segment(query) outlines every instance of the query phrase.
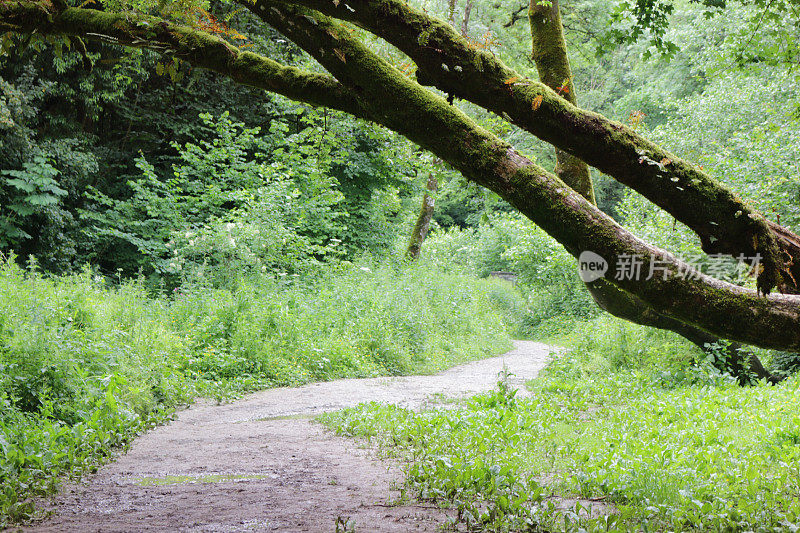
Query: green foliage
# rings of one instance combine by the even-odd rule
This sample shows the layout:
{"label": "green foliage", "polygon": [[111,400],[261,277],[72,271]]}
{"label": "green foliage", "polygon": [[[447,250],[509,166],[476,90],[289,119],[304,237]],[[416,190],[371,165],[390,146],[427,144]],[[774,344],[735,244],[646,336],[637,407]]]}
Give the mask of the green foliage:
{"label": "green foliage", "polygon": [[169,298],[149,296],[141,280],[113,283],[87,269],[79,274],[55,278],[39,274],[35,260],[25,272],[10,257],[0,265],[0,484],[0,525],[28,518],[34,511],[30,497],[53,492],[58,477],[81,477],[148,426],[166,419],[176,405],[188,403],[198,394],[225,399],[259,388],[335,378],[436,371],[460,362],[501,352],[510,346],[502,312],[493,307],[493,294],[504,294],[507,302],[512,298],[503,284],[408,265],[356,266],[343,264],[318,278],[252,275],[232,284],[234,289],[212,288],[203,280],[178,287]]}
{"label": "green foliage", "polygon": [[34,157],[32,162],[26,162],[21,170],[3,170],[4,182],[4,200],[5,207],[8,211],[3,213],[0,223],[0,246],[8,246],[16,240],[27,239],[31,236],[22,229],[27,219],[36,213],[46,209],[55,207],[59,203],[61,198],[67,195],[67,191],[58,186],[56,179],[58,172],[42,155]]}
{"label": "green foliage", "polygon": [[776,352],[772,354],[770,364],[770,370],[780,376],[790,376],[800,371],[800,354],[789,352]]}
{"label": "green foliage", "polygon": [[[363,252],[383,254],[403,229],[396,222],[417,207],[409,204],[410,179],[417,165],[408,141],[339,113],[308,108],[237,84],[224,78],[174,62],[175,76],[159,75],[160,56],[148,51],[127,52],[87,41],[87,56],[69,47],[69,40],[47,48],[36,39],[28,48],[16,40],[8,41],[10,53],[0,58],[0,170],[20,171],[41,155],[58,173],[58,186],[69,193],[53,208],[39,209],[19,228],[32,237],[8,238],[0,249],[25,257],[34,253],[46,271],[67,272],[88,261],[106,272],[149,273],[152,285],[175,284],[176,274],[169,269],[174,250],[165,251],[167,224],[185,222],[187,227],[174,226],[175,238],[189,231],[220,235],[226,224],[241,222],[265,234],[275,230],[266,264],[268,270],[280,259],[278,247],[287,237],[286,259],[274,269],[289,272],[292,259],[303,256],[315,264],[329,254],[354,257]],[[191,195],[177,193],[181,180],[191,182],[190,170],[207,180],[216,173],[231,179],[216,191],[196,191],[195,208],[209,208],[208,220],[173,212],[165,198],[182,199]],[[300,61],[296,49],[263,29],[250,37],[251,48],[290,63]],[[217,18],[252,26],[252,18],[229,6],[217,6],[227,14]],[[259,196],[257,187],[246,175],[265,165],[266,194]],[[228,145],[217,124],[227,120],[240,138]],[[246,195],[224,201],[236,179]],[[144,204],[153,199],[157,216],[150,220]],[[6,187],[0,179],[0,194],[5,206]],[[224,168],[225,158],[236,162],[231,169]],[[90,72],[85,69],[86,57],[94,63]],[[209,121],[208,116],[229,118]],[[293,209],[307,212],[287,215]],[[300,259],[295,269],[305,268]],[[197,250],[188,252],[198,260]]]}
{"label": "green foliage", "polygon": [[519,215],[499,214],[488,217],[486,222],[476,229],[461,230],[454,228],[434,233],[426,240],[423,251],[423,259],[443,269],[462,268],[481,276],[487,276],[493,271],[510,271],[518,275],[517,288],[527,296],[527,312],[520,322],[518,331],[521,336],[533,336],[543,322],[557,318],[585,318],[596,316],[599,311],[577,275],[577,262],[553,239],[542,230]]}
{"label": "green foliage", "polygon": [[721,76],[710,84],[701,95],[677,102],[677,117],[652,132],[654,137],[681,155],[699,163],[738,193],[746,197],[766,216],[791,228],[796,228],[800,222],[800,183],[798,176],[797,160],[800,154],[800,119],[796,113],[796,104],[800,88],[796,75],[775,69],[765,69],[760,75],[732,74]]}
{"label": "green foliage", "polygon": [[651,58],[654,49],[661,58],[671,58],[682,48],[671,39],[675,33],[668,30],[675,20],[689,12],[700,21],[705,22],[718,18],[732,20],[735,30],[721,37],[733,52],[739,65],[754,61],[772,64],[783,62],[790,64],[795,61],[798,53],[796,31],[798,14],[795,1],[752,0],[748,1],[716,0],[694,0],[687,4],[664,0],[619,0],[611,13],[611,25],[605,36],[605,47],[615,43],[634,43],[638,40],[647,40],[647,47],[644,51],[643,59]]}
{"label": "green foliage", "polygon": [[239,274],[256,271],[301,271],[305,263],[321,259],[334,250],[327,236],[338,234],[340,213],[336,208],[342,197],[335,184],[313,160],[312,147],[296,136],[285,136],[288,126],[276,121],[271,124],[269,137],[259,137],[259,128],[248,129],[231,121],[226,113],[216,122],[208,114],[202,117],[208,127],[216,130],[214,141],[177,146],[182,162],[173,166],[171,178],[162,178],[143,157],[136,162],[145,177],[129,183],[134,194],[126,200],[115,200],[95,190],[93,199],[100,205],[82,213],[93,222],[98,240],[121,239],[140,253],[139,267],[163,275],[185,270],[193,278],[201,270],[213,276],[227,276],[222,264]]}
{"label": "green foliage", "polygon": [[775,387],[762,383],[745,389],[728,380],[686,372],[686,378],[666,380],[660,370],[684,368],[697,352],[671,334],[652,335],[648,329],[604,322],[596,325],[595,335],[606,340],[598,345],[582,331],[575,334],[575,349],[555,357],[541,376],[529,383],[531,397],[509,399],[510,390],[501,378],[497,391],[468,399],[452,409],[415,412],[386,405],[368,404],[321,417],[322,422],[343,435],[367,438],[385,453],[403,460],[406,494],[452,506],[458,511],[454,521],[463,527],[492,531],[697,531],[791,531],[800,524],[798,461],[800,452],[795,405],[800,394],[800,384],[795,378]]}

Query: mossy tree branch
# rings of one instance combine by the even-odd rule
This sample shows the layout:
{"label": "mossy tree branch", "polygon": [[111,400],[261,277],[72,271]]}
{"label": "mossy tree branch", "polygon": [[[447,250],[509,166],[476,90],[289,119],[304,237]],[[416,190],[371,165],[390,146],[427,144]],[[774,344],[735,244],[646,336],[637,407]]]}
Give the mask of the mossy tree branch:
{"label": "mossy tree branch", "polygon": [[82,38],[128,47],[151,49],[186,61],[197,67],[205,68],[226,76],[239,83],[281,94],[293,99],[346,112],[362,118],[372,119],[348,89],[331,77],[283,65],[266,57],[243,50],[217,36],[191,27],[136,13],[113,13],[89,9],[67,8],[60,10],[46,1],[35,2],[0,0],[0,30],[26,33],[37,32],[41,34],[78,36]]}
{"label": "mossy tree branch", "polygon": [[[700,238],[705,252],[762,257],[758,286],[765,293],[776,287],[796,294],[800,289],[795,281],[800,281],[800,238],[782,239],[777,236],[766,219],[722,184],[695,166],[679,158],[638,135],[630,128],[595,113],[579,109],[544,84],[526,78],[504,64],[491,53],[475,48],[446,23],[408,5],[402,0],[350,0],[346,2],[331,2],[327,0],[283,0],[288,3],[307,6],[336,18],[354,23],[385,39],[408,55],[417,64],[420,81],[493,111],[551,144],[577,157],[637,191],[693,230]],[[255,0],[255,10],[260,4],[274,0]]]}

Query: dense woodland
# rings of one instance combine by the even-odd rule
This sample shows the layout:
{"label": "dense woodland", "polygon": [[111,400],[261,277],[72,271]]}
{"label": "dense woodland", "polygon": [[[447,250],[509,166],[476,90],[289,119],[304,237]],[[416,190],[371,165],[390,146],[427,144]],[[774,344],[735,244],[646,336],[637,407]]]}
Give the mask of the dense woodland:
{"label": "dense woodland", "polygon": [[[732,286],[742,302],[689,286],[708,307],[659,299],[673,288],[623,285],[617,289],[658,310],[657,324],[598,306],[597,287],[580,282],[574,242],[524,210],[515,191],[500,196],[448,147],[422,146],[424,135],[361,111],[363,104],[309,105],[238,81],[153,39],[150,45],[41,27],[13,10],[74,8],[155,17],[200,31],[237,48],[316,75],[332,70],[325,57],[347,65],[333,76],[344,84],[354,60],[337,47],[316,58],[278,17],[264,22],[244,2],[0,2],[0,171],[0,526],[36,516],[34,496],[52,493],[59,478],[82,476],[142,432],[200,395],[228,401],[255,389],[339,378],[430,372],[508,349],[511,338],[530,338],[570,347],[532,384],[533,398],[518,402],[501,378],[496,394],[476,397],[453,411],[421,413],[373,405],[327,416],[325,423],[344,434],[367,437],[407,462],[407,494],[458,507],[461,525],[498,531],[608,529],[774,531],[800,528],[800,445],[798,332],[794,248],[773,248],[789,259],[777,267],[758,225],[743,248],[727,238],[717,248],[681,201],[661,203],[638,184],[592,169],[588,196],[568,181],[563,153],[581,158],[580,149],[479,100],[467,89],[442,90],[413,55],[360,19],[343,22],[353,46],[377,53],[404,80],[419,80],[436,101],[570,185],[626,230]],[[679,177],[712,175],[723,187],[709,194],[708,206],[729,194],[757,219],[800,233],[800,5],[793,1],[689,1],[567,0],[545,6],[560,10],[572,76],[533,99],[533,109],[566,99],[619,123],[689,164]],[[410,0],[407,4],[451,27],[464,46],[519,73],[504,82],[511,91],[544,73],[532,50],[533,7],[522,2],[483,0]],[[616,505],[614,514],[589,520],[580,508],[565,516],[547,503],[550,494],[601,498]],[[336,27],[329,19],[291,11],[313,31]],[[325,9],[312,0],[264,3],[284,10]],[[739,252],[765,257],[760,271],[735,260]],[[771,311],[788,319],[742,325],[741,316],[770,316]],[[488,277],[493,271],[515,272],[516,285]],[[345,84],[338,103],[358,92]],[[673,160],[651,161],[663,170]],[[426,49],[426,34],[414,46]]]}

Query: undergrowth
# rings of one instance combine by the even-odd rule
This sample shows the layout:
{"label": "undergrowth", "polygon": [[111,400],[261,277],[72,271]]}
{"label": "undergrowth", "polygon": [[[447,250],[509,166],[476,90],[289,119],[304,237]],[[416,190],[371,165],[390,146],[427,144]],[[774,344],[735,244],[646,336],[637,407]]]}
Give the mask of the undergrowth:
{"label": "undergrowth", "polygon": [[789,531],[800,527],[800,419],[795,408],[800,397],[800,380],[794,377],[777,386],[761,383],[743,388],[705,362],[697,349],[675,336],[603,317],[575,328],[568,353],[553,358],[540,377],[529,383],[530,397],[518,398],[501,375],[498,390],[471,398],[452,409],[417,412],[374,403],[322,416],[321,422],[343,435],[364,438],[405,465],[405,492],[409,496],[456,508],[452,527],[480,531]]}
{"label": "undergrowth", "polygon": [[9,259],[0,266],[0,526],[29,518],[34,512],[33,497],[51,493],[59,476],[77,477],[93,469],[142,430],[169,417],[176,407],[191,402],[198,394],[225,401],[249,390],[345,377],[432,372],[463,361],[502,352],[510,347],[505,318],[492,301],[512,302],[515,294],[508,284],[454,274],[442,274],[426,267],[391,264],[379,267],[343,265],[322,277],[262,276],[241,280],[234,289],[215,289],[188,282],[166,295],[149,295],[140,281],[115,282],[89,272],[57,278],[46,277],[32,268],[24,270]]}

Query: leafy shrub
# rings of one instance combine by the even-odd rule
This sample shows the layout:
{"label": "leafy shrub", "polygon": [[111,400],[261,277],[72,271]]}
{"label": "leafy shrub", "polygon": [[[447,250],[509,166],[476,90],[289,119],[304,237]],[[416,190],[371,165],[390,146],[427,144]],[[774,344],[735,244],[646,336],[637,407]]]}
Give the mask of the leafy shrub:
{"label": "leafy shrub", "polygon": [[343,198],[332,178],[326,175],[325,163],[309,164],[312,147],[291,136],[284,137],[288,126],[278,121],[271,122],[269,136],[259,136],[260,128],[245,128],[224,115],[215,121],[208,114],[201,117],[217,134],[212,141],[173,147],[180,153],[181,163],[173,166],[171,178],[162,177],[143,156],[136,161],[144,177],[129,183],[133,196],[123,200],[115,200],[96,190],[93,195],[96,206],[83,211],[83,216],[94,223],[98,238],[112,242],[119,239],[140,252],[139,267],[168,278],[187,279],[203,274],[212,282],[229,283],[231,278],[224,272],[299,271],[308,262],[314,263],[334,251],[328,236],[340,233],[342,213],[336,208]]}
{"label": "leafy shrub", "polygon": [[774,352],[771,357],[770,366],[770,370],[780,376],[789,376],[797,373],[800,368],[800,353],[786,352]]}

